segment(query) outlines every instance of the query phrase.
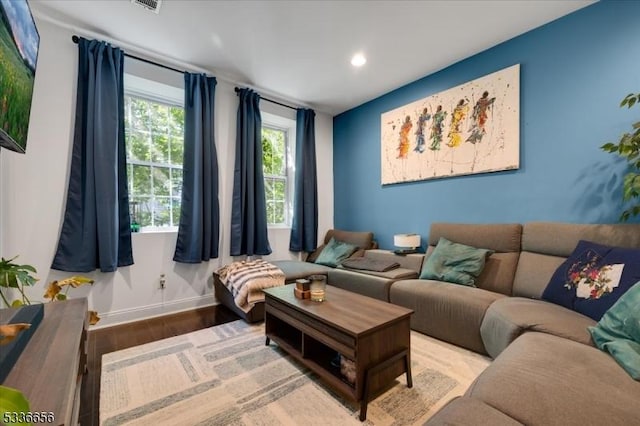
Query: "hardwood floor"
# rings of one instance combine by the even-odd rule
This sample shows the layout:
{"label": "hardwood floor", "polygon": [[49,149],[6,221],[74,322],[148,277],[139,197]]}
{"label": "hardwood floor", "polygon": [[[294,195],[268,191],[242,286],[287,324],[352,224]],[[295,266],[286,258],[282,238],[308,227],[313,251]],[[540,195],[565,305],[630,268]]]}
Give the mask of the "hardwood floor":
{"label": "hardwood floor", "polygon": [[221,305],[217,305],[155,318],[96,330],[88,332],[88,370],[83,379],[82,384],[79,423],[83,426],[99,426],[99,418],[101,359],[103,354],[174,336],[240,319],[236,314]]}

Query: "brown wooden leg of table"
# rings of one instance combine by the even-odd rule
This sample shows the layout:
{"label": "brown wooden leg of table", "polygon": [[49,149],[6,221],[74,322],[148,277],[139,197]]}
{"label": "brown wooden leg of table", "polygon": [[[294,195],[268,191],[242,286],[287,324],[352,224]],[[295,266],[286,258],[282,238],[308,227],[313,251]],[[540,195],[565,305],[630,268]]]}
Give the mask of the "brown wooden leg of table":
{"label": "brown wooden leg of table", "polygon": [[359,419],[362,421],[366,420],[367,408],[370,396],[370,384],[373,374],[388,367],[402,358],[404,363],[407,376],[407,384],[410,389],[412,386],[412,381],[410,367],[409,350],[406,349],[370,368],[366,371],[363,388],[363,397],[361,403]]}
{"label": "brown wooden leg of table", "polygon": [[409,351],[407,351],[405,357],[404,356],[406,375],[407,387],[411,389],[413,385],[412,380],[411,366],[410,355]]}

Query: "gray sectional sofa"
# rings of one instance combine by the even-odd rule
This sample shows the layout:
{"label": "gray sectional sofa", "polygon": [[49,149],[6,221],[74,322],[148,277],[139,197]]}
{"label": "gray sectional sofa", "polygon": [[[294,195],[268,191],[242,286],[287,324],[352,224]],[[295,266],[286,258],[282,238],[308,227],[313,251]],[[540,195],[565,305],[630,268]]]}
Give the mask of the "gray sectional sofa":
{"label": "gray sectional sofa", "polygon": [[[492,425],[526,424],[531,425],[640,425],[640,382],[635,381],[607,354],[593,346],[587,327],[596,323],[593,319],[539,299],[556,268],[568,257],[581,239],[607,245],[634,248],[640,247],[640,224],[592,225],[535,222],[524,224],[465,224],[437,223],[432,225],[428,239],[427,258],[441,237],[460,243],[494,250],[476,283],[476,288],[438,281],[417,279],[423,256],[402,257],[378,250],[367,251],[364,255],[395,259],[403,270],[397,275],[348,270],[341,268],[325,270],[330,284],[414,309],[410,327],[420,332],[492,357],[494,361],[474,382],[463,397],[454,399],[429,420],[427,424]],[[288,276],[287,265],[280,265]]]}

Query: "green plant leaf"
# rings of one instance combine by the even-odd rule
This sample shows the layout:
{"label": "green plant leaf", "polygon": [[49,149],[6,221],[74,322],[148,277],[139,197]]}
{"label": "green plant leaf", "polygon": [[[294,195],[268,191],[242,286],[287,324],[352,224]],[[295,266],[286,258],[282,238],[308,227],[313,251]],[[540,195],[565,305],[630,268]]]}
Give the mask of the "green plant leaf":
{"label": "green plant leaf", "polygon": [[17,299],[18,300],[14,300],[11,304],[11,307],[19,307],[24,305],[24,304],[21,300]]}
{"label": "green plant leaf", "polygon": [[[6,386],[0,386],[0,419],[4,419],[4,413],[16,413],[21,412],[26,413],[30,411],[29,402],[20,391]],[[30,425],[30,423],[10,423],[13,425]]]}
{"label": "green plant leaf", "polygon": [[630,108],[636,103],[636,99],[637,98],[633,97],[629,99],[627,103],[628,108]]}
{"label": "green plant leaf", "polygon": [[59,293],[55,296],[58,301],[62,301],[67,300],[67,296],[66,295],[62,293]]}

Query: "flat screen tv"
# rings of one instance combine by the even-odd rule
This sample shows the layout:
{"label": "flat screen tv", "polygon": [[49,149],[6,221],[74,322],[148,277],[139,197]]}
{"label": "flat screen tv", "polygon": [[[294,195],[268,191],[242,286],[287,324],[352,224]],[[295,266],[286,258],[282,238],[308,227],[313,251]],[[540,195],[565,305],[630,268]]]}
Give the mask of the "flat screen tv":
{"label": "flat screen tv", "polygon": [[0,32],[0,146],[17,152],[24,153],[26,149],[27,138],[37,58],[40,40],[29,5],[26,0],[0,0],[0,13],[1,17]]}

